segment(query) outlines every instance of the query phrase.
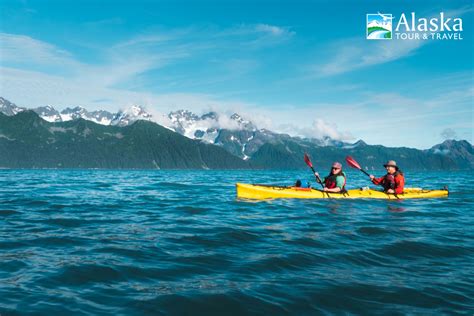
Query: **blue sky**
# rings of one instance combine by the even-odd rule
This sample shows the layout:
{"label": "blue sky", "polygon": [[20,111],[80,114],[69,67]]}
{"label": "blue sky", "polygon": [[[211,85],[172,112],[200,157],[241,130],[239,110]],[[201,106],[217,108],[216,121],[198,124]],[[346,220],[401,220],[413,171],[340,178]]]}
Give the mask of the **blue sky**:
{"label": "blue sky", "polygon": [[[51,105],[58,109],[79,105],[91,110],[100,108],[114,111],[135,104],[146,106],[155,115],[182,108],[201,113],[211,109],[223,112],[236,112],[264,127],[294,135],[319,137],[326,136],[351,141],[362,139],[371,144],[428,148],[443,140],[442,133],[473,142],[473,55],[473,9],[471,1],[148,1],[4,1],[0,2],[0,95],[21,106],[31,107]],[[443,11],[449,16],[463,18],[462,41],[413,40],[370,41],[365,39],[366,13],[391,13],[396,17],[414,11],[418,17],[433,17]]]}

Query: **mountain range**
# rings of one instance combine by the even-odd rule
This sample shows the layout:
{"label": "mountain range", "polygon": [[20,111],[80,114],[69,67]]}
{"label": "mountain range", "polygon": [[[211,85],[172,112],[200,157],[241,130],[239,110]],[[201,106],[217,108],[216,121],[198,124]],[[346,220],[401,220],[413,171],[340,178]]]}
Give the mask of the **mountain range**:
{"label": "mountain range", "polygon": [[152,122],[141,120],[137,121],[133,124],[122,127],[118,126],[105,126],[81,118],[64,122],[49,122],[42,119],[35,112],[27,110],[10,117],[0,113],[0,167],[7,168],[114,168],[121,169],[125,168],[136,169],[236,169],[249,168],[248,163],[232,155],[220,147],[190,139]]}
{"label": "mountain range", "polygon": [[[249,159],[261,146],[267,143],[276,144],[290,139],[303,145],[334,146],[354,146],[354,144],[348,144],[326,137],[322,139],[303,139],[296,137],[291,137],[286,134],[276,133],[266,129],[260,129],[250,121],[245,119],[236,113],[230,115],[214,112],[209,112],[200,116],[186,110],[178,110],[169,113],[166,117],[160,118],[159,122],[166,122],[163,126],[191,139],[200,140],[204,142],[217,145],[222,147],[232,154],[245,160]],[[131,124],[138,120],[156,121],[156,119],[141,106],[134,105],[127,109],[112,113],[102,110],[98,110],[90,112],[79,106],[66,108],[60,112],[50,106],[39,107],[31,109],[43,119],[49,122],[64,122],[81,118],[101,125],[126,126]],[[10,116],[28,109],[20,107],[0,96],[0,112]]]}
{"label": "mountain range", "polygon": [[369,145],[361,140],[351,144],[329,138],[317,139],[296,137],[258,128],[255,124],[236,113],[227,115],[211,112],[199,116],[187,110],[173,111],[167,115],[164,126],[157,124],[154,117],[138,105],[116,113],[99,110],[91,112],[82,107],[67,108],[60,112],[49,106],[40,107],[30,110],[17,106],[0,96],[0,167],[15,168],[210,168],[241,168],[290,169],[307,167],[301,158],[306,152],[310,154],[314,163],[320,166],[328,166],[334,161],[342,161],[346,155],[353,155],[365,169],[380,169],[385,160],[394,159],[404,168],[423,170],[474,170],[473,148],[470,142],[450,140],[426,150],[407,148],[391,148],[378,145]]}

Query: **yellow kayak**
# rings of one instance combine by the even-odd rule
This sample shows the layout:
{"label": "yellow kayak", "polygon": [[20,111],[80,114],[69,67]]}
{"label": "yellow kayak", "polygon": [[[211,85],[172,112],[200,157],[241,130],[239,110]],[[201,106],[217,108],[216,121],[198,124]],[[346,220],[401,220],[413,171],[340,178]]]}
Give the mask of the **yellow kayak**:
{"label": "yellow kayak", "polygon": [[302,188],[266,185],[252,184],[236,183],[237,198],[258,199],[293,198],[304,199],[338,198],[347,198],[352,199],[357,198],[380,199],[403,199],[426,198],[430,198],[447,197],[449,193],[447,189],[437,190],[426,190],[419,188],[405,188],[403,194],[389,194],[379,190],[365,188],[348,190],[346,193],[330,193],[311,188]]}

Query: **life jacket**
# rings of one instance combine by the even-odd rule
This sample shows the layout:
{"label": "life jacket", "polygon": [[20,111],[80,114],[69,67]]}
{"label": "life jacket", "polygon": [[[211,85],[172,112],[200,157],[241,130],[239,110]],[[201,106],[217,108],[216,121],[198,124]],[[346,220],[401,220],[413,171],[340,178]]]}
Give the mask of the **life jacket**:
{"label": "life jacket", "polygon": [[384,177],[381,184],[383,187],[385,192],[386,191],[390,189],[395,190],[396,183],[395,178],[401,176],[403,177],[403,175],[401,172],[397,171],[393,174],[389,174],[387,173]]}
{"label": "life jacket", "polygon": [[343,176],[344,180],[344,183],[342,188],[341,191],[345,191],[346,177],[345,173],[343,172],[341,172],[341,173],[337,175],[331,174],[324,179],[324,184],[326,188],[331,189],[335,188],[337,187],[336,182],[337,177],[339,176]]}

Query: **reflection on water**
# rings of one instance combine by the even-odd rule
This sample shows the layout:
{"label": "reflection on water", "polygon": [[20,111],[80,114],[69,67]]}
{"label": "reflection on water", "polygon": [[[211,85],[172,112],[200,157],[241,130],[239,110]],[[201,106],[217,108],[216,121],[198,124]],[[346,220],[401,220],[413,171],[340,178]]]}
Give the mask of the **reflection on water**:
{"label": "reflection on water", "polygon": [[388,211],[393,212],[404,212],[407,210],[404,207],[400,206],[398,206],[388,205],[387,208]]}

